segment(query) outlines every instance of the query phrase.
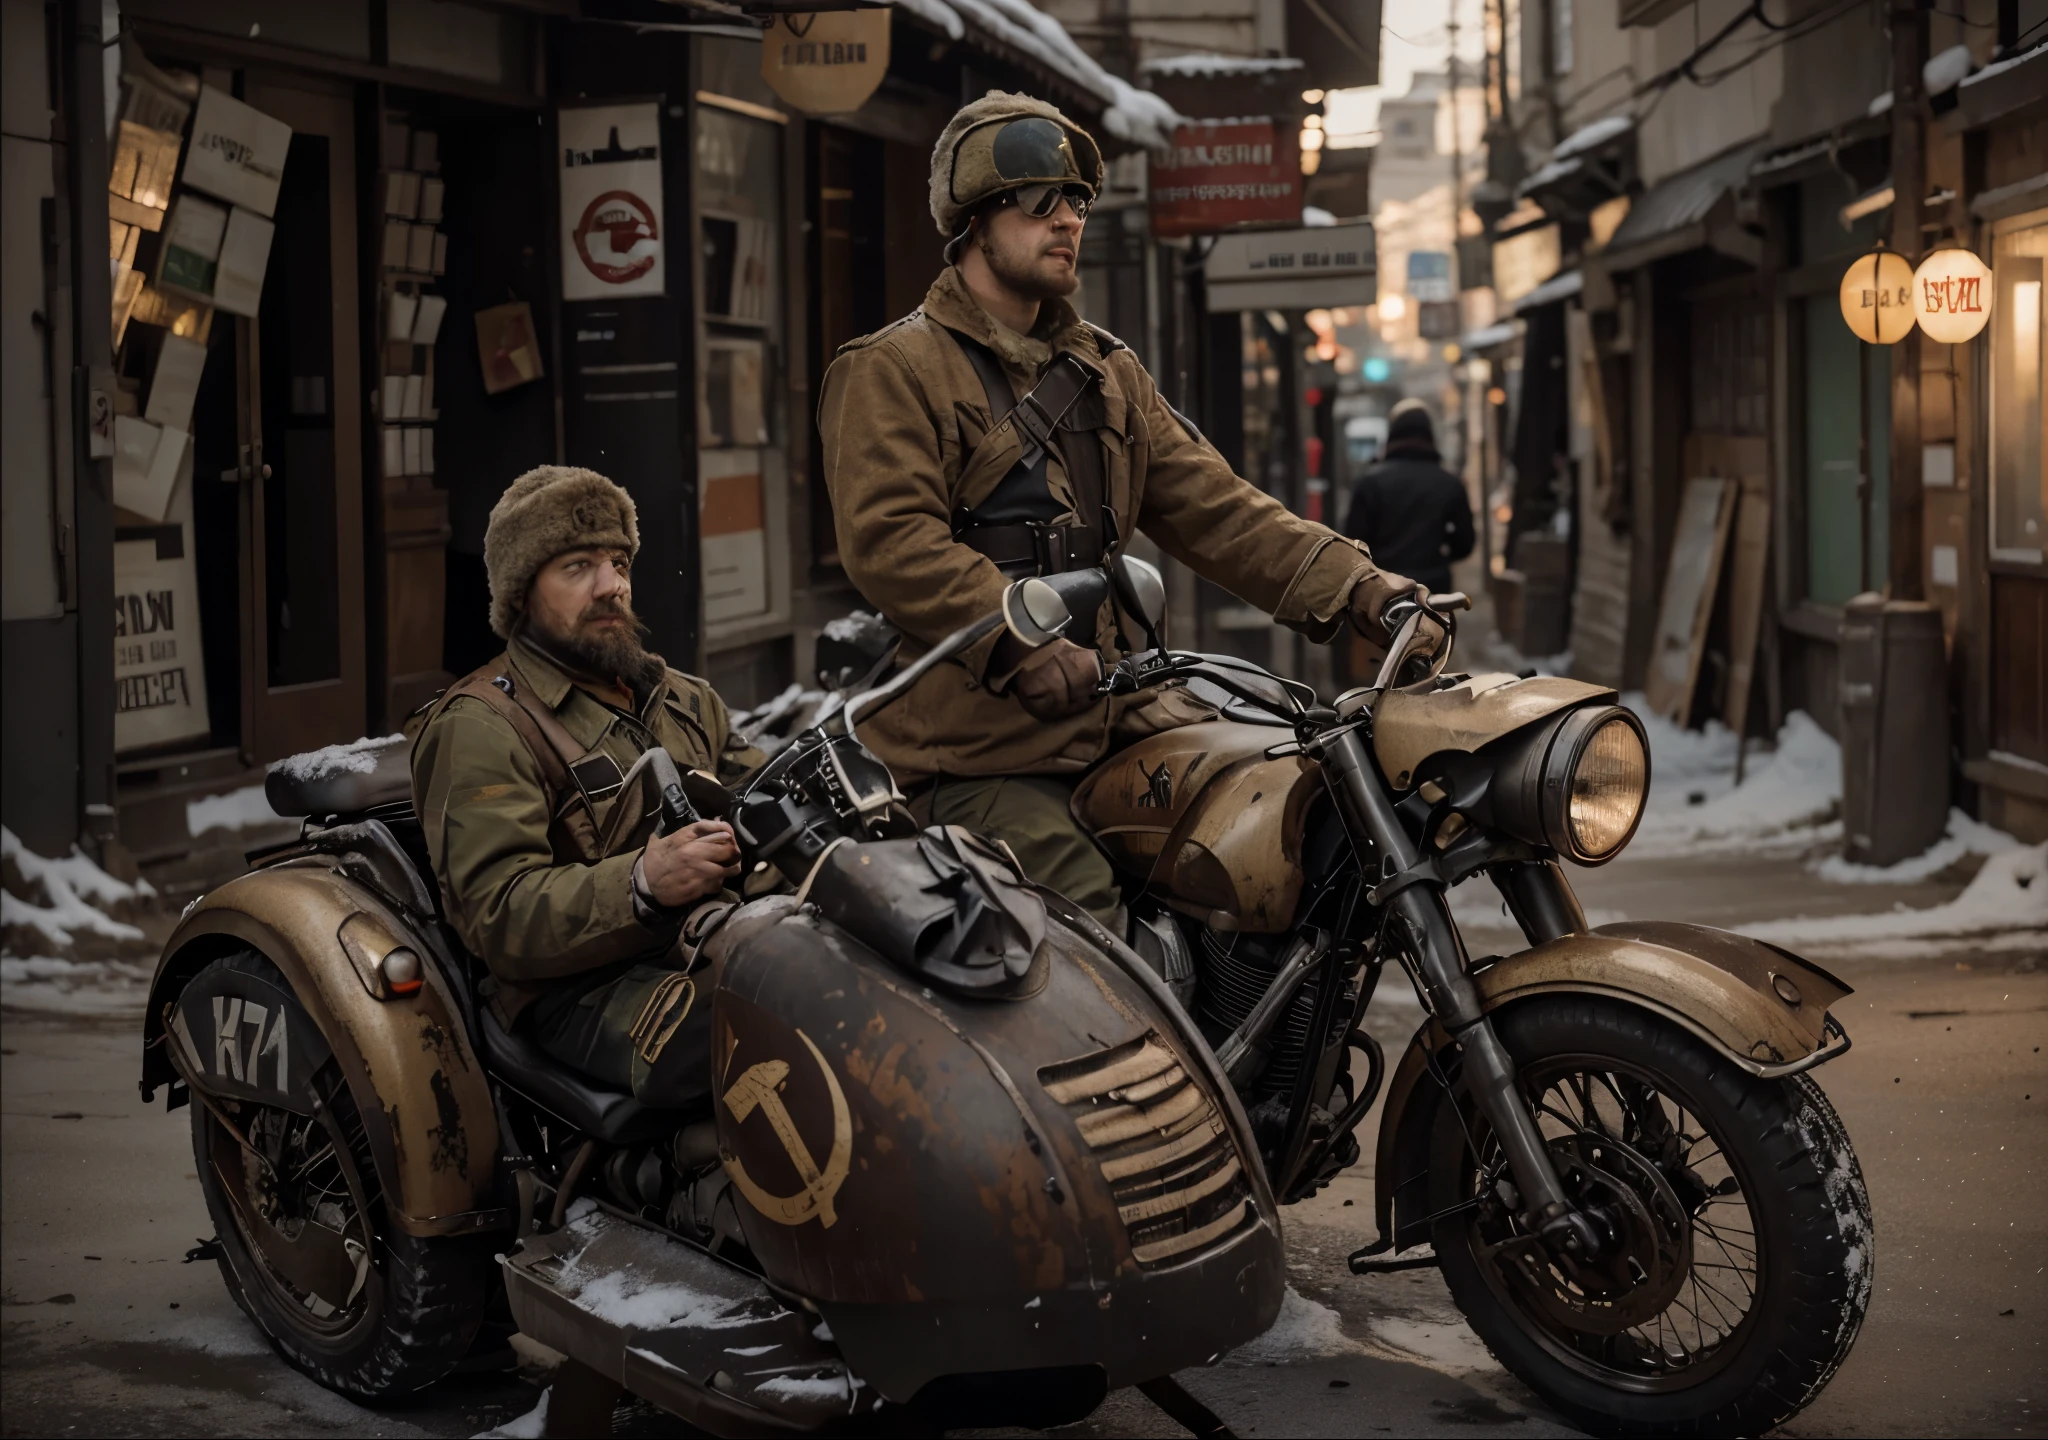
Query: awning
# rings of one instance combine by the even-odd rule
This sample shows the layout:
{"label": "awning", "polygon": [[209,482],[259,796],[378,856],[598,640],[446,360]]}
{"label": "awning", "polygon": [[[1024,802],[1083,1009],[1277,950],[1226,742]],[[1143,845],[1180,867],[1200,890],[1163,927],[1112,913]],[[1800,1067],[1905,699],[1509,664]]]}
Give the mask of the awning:
{"label": "awning", "polygon": [[1459,342],[1462,351],[1467,354],[1474,354],[1505,345],[1516,339],[1519,332],[1518,328],[1512,320],[1500,322],[1466,333]]}
{"label": "awning", "polygon": [[1545,281],[1516,301],[1512,312],[1518,316],[1527,314],[1540,306],[1562,302],[1579,294],[1583,291],[1584,275],[1579,268],[1560,273]]}
{"label": "awning", "polygon": [[1631,115],[1612,115],[1593,121],[1570,134],[1556,146],[1548,162],[1524,180],[1515,190],[1516,198],[1537,198],[1549,211],[1590,210],[1607,199],[1626,192],[1633,171],[1631,138],[1636,124]]}
{"label": "awning", "polygon": [[1604,269],[1615,273],[1698,248],[1715,248],[1753,265],[1761,260],[1761,241],[1734,223],[1731,193],[1746,181],[1753,162],[1765,147],[1761,141],[1739,147],[1693,168],[1663,179],[1634,201],[1627,216],[1598,258]]}

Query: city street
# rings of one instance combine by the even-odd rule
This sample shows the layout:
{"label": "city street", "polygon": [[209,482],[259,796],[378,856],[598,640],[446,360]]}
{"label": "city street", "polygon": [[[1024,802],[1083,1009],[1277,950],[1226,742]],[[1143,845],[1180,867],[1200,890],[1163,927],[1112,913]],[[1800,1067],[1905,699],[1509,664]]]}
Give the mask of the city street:
{"label": "city street", "polygon": [[[6,1435],[472,1435],[522,1415],[535,1405],[538,1372],[457,1375],[409,1402],[371,1411],[334,1397],[283,1366],[228,1297],[212,1262],[184,1263],[187,1252],[212,1232],[193,1178],[187,1118],[136,1103],[134,1023],[7,1012],[4,1027],[4,1343],[0,1405]],[[1819,1075],[1855,1139],[1870,1188],[1877,1225],[1877,1290],[1861,1340],[1830,1388],[1785,1431],[1797,1435],[2047,1435],[2048,1221],[2037,1201],[2043,1180],[2042,1107],[2048,1103],[2048,949],[2036,933],[1995,949],[1929,945],[1910,958],[1868,958],[1837,948],[1823,959],[1858,991],[1840,1010],[1856,1044]],[[1492,1362],[1454,1312],[1434,1271],[1354,1279],[1344,1257],[1372,1237],[1370,1145],[1364,1163],[1287,1217],[1293,1295],[1271,1335],[1182,1381],[1240,1435],[1572,1434]],[[1670,917],[1727,925],[1780,916],[1924,909],[1956,896],[1968,865],[1907,886],[1825,885],[1794,858],[1729,855],[1629,859],[1579,878],[1594,919]],[[1073,1434],[1170,1436],[1183,1433],[1144,1397],[1121,1391]],[[1389,985],[1372,1027],[1389,1048],[1405,1040],[1419,1012]],[[665,1434],[663,1417],[642,1412],[621,1419],[624,1433]]]}

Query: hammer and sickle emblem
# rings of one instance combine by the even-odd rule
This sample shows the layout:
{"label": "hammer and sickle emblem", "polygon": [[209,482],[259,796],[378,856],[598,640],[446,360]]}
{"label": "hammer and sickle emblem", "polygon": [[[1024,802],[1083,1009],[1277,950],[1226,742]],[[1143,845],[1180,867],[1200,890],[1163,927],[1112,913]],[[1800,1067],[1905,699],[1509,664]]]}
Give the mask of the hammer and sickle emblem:
{"label": "hammer and sickle emblem", "polygon": [[727,1154],[722,1161],[733,1182],[758,1212],[778,1223],[794,1226],[816,1217],[826,1229],[836,1222],[833,1200],[849,1174],[852,1144],[850,1112],[843,1090],[821,1052],[803,1031],[796,1031],[822,1071],[833,1103],[833,1134],[830,1152],[821,1172],[782,1101],[779,1091],[789,1075],[789,1063],[779,1059],[761,1062],[748,1068],[724,1093],[723,1103],[742,1125],[758,1108],[774,1129],[805,1188],[790,1196],[774,1196],[749,1176],[737,1155]]}

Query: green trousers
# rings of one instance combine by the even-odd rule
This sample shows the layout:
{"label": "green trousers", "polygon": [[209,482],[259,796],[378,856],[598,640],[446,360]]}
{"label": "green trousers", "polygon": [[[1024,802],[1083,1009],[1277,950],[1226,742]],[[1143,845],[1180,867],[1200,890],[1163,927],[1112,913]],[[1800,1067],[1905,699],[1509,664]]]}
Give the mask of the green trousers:
{"label": "green trousers", "polygon": [[1121,896],[1115,874],[1107,858],[1072,817],[1070,805],[1078,781],[1052,776],[942,778],[928,795],[930,824],[955,824],[995,836],[1008,844],[1029,877],[1086,909],[1114,932],[1117,928]]}
{"label": "green trousers", "polygon": [[664,964],[644,962],[612,967],[567,982],[535,1002],[521,1021],[548,1054],[604,1085],[632,1092],[641,1103],[653,1108],[682,1109],[699,1104],[710,1092],[711,997],[700,981]]}

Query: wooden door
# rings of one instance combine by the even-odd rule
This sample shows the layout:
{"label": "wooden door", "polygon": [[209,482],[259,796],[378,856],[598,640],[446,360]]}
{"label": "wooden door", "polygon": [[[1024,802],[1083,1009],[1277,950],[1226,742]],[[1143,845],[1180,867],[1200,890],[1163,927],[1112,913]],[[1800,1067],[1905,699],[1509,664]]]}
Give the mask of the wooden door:
{"label": "wooden door", "polygon": [[243,748],[251,760],[262,761],[362,736],[367,719],[360,385],[353,103],[346,89],[327,90],[250,75],[243,98],[293,129],[274,218],[276,227],[257,318],[238,320],[243,667]]}

